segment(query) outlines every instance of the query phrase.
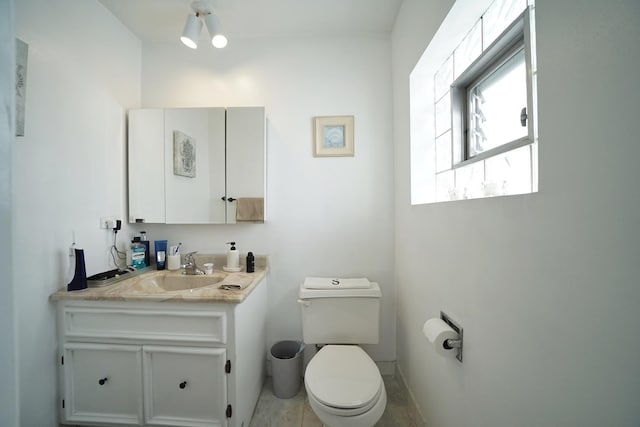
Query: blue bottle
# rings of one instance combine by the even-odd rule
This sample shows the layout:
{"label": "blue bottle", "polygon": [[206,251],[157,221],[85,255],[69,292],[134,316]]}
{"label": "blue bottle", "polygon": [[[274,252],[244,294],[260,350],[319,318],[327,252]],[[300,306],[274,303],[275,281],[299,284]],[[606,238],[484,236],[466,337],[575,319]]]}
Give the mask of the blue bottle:
{"label": "blue bottle", "polygon": [[132,265],[136,270],[141,269],[146,267],[146,246],[141,242],[140,237],[134,237],[131,247],[132,261]]}

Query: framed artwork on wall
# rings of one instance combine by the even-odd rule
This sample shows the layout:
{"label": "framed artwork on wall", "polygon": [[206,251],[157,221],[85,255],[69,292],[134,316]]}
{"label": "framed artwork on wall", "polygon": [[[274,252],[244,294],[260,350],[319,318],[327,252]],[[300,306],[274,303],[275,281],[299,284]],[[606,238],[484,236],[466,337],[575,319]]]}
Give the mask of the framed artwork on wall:
{"label": "framed artwork on wall", "polygon": [[195,139],[180,131],[174,130],[174,149],[173,153],[174,173],[176,175],[192,178],[196,177],[196,143]]}
{"label": "framed artwork on wall", "polygon": [[314,136],[313,153],[315,157],[335,157],[354,156],[354,116],[324,116],[313,118],[313,132]]}
{"label": "framed artwork on wall", "polygon": [[16,105],[16,124],[16,136],[25,136],[25,120],[26,100],[27,78],[27,73],[28,45],[20,39],[16,39],[16,79],[15,83],[16,89],[15,99]]}

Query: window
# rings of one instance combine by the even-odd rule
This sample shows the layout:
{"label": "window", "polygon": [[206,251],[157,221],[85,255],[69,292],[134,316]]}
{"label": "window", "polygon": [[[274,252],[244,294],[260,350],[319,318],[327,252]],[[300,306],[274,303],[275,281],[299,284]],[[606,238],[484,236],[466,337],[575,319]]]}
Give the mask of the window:
{"label": "window", "polygon": [[453,144],[460,145],[461,157],[455,160],[454,168],[510,150],[533,142],[533,138],[530,113],[533,109],[531,73],[526,72],[531,68],[531,50],[529,40],[525,33],[528,28],[528,12],[525,11],[451,84],[451,116],[453,120]]}
{"label": "window", "polygon": [[467,107],[468,111],[465,147],[465,159],[469,159],[509,142],[518,140],[527,136],[526,121],[527,100],[526,79],[526,69],[524,48],[520,47],[517,52],[510,56],[496,67],[492,68],[467,90]]}
{"label": "window", "polygon": [[[535,0],[457,0],[410,75],[411,189],[411,204],[417,204],[537,192],[538,182],[536,112],[536,77],[534,22]],[[460,28],[461,22],[467,22],[469,26]]]}

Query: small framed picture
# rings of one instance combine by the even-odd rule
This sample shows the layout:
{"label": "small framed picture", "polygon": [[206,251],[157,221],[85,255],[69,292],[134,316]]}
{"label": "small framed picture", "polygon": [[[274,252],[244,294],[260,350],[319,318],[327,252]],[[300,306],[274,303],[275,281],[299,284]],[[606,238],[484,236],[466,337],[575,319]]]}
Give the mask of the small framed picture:
{"label": "small framed picture", "polygon": [[325,116],[323,117],[314,117],[313,121],[314,135],[314,157],[329,157],[354,156],[354,116]]}
{"label": "small framed picture", "polygon": [[174,130],[174,149],[173,153],[174,157],[173,161],[174,165],[174,175],[177,175],[192,178],[196,177],[196,140],[188,135],[178,130]]}

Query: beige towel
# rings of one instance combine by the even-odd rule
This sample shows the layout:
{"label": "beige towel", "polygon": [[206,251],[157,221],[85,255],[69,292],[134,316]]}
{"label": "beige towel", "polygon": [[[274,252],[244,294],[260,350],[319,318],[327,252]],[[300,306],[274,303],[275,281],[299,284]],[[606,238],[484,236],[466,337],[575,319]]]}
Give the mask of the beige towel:
{"label": "beige towel", "polygon": [[227,290],[242,290],[251,285],[255,278],[254,276],[248,273],[231,273],[220,284],[219,288]]}
{"label": "beige towel", "polygon": [[236,202],[236,222],[241,222],[264,223],[264,198],[238,198]]}

